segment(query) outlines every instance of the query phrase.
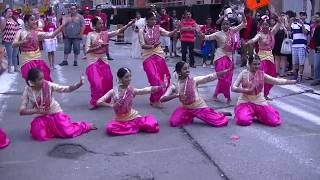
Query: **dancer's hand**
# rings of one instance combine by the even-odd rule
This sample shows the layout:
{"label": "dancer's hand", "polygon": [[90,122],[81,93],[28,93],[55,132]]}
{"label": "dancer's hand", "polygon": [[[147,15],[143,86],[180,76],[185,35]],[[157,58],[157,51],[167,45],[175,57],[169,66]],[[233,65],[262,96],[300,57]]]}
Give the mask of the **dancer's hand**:
{"label": "dancer's hand", "polygon": [[297,80],[287,80],[287,84],[296,84],[297,82]]}
{"label": "dancer's hand", "polygon": [[234,70],[233,69],[233,65],[231,68],[223,70],[224,71],[216,72],[218,78],[219,77],[223,76],[230,71]]}
{"label": "dancer's hand", "polygon": [[256,87],[257,86],[253,85],[249,88],[245,89],[246,93],[250,93],[255,91]]}
{"label": "dancer's hand", "polygon": [[154,47],[152,48],[157,48],[161,43],[162,42],[158,42],[152,46]]}
{"label": "dancer's hand", "polygon": [[199,35],[202,40],[206,39],[205,38],[205,34],[201,32],[199,32]]}
{"label": "dancer's hand", "polygon": [[43,107],[41,107],[38,109],[37,110],[36,114],[43,114],[41,115],[49,114],[49,110]]}
{"label": "dancer's hand", "polygon": [[81,73],[79,84],[81,86],[84,84],[85,76],[82,74]]}
{"label": "dancer's hand", "polygon": [[167,76],[165,73],[164,77],[164,81],[161,86],[163,87],[161,88],[165,88],[168,87],[169,83],[169,81]]}

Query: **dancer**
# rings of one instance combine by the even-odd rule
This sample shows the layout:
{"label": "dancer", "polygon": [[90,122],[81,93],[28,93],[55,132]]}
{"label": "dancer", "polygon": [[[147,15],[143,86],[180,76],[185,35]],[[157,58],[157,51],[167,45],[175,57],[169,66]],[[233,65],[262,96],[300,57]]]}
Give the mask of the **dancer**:
{"label": "dancer", "polygon": [[244,70],[239,74],[237,79],[231,88],[233,92],[241,93],[236,107],[235,108],[235,120],[238,125],[245,126],[251,125],[254,117],[257,117],[260,122],[269,126],[277,126],[281,124],[281,120],[278,111],[274,109],[271,105],[270,106],[265,98],[263,90],[266,82],[270,84],[277,85],[295,84],[297,80],[290,80],[275,78],[265,73],[264,71],[260,70],[260,60],[259,56],[255,55],[255,57],[249,57],[248,62],[248,69]]}
{"label": "dancer", "polygon": [[136,18],[135,22],[132,27],[133,27],[132,42],[132,46],[131,57],[134,58],[142,58],[142,51],[141,46],[139,40],[139,30],[142,29],[145,25],[145,18],[141,18],[141,16],[140,12],[136,12]]}
{"label": "dancer", "polygon": [[[20,115],[38,115],[31,123],[31,127],[30,132],[31,136],[36,140],[45,141],[55,137],[64,138],[72,138],[78,136],[91,130],[97,129],[94,125],[86,122],[71,122],[69,115],[63,113],[61,108],[57,101],[54,98],[52,93],[54,92],[65,93],[72,92],[80,88],[83,84],[83,77],[81,77],[80,82],[73,85],[67,86],[63,86],[44,80],[44,74],[41,70],[37,68],[32,68],[28,73],[26,80],[27,85],[24,91],[20,108]],[[31,107],[29,105],[30,103]]]}
{"label": "dancer", "polygon": [[39,48],[39,44],[38,42],[44,39],[50,39],[55,37],[62,29],[65,25],[66,24],[63,24],[52,33],[42,32],[37,31],[37,21],[36,21],[34,16],[32,15],[25,15],[24,18],[25,25],[25,29],[23,30],[19,30],[14,39],[12,47],[19,47],[20,45],[21,55],[21,73],[23,78],[26,79],[28,73],[30,69],[35,68],[39,68],[44,74],[44,78],[48,81],[52,81],[51,77],[50,76],[50,70],[43,59],[42,58],[41,52]]}
{"label": "dancer", "polygon": [[[162,84],[164,81],[165,75],[168,79],[170,82],[170,73],[166,64],[165,59],[165,55],[163,50],[160,45],[160,35],[165,36],[171,36],[177,32],[177,29],[171,32],[166,31],[158,25],[156,25],[156,18],[155,13],[149,12],[146,17],[146,26],[140,30],[139,34],[139,38],[141,46],[143,50],[143,56],[144,60],[143,65],[144,70],[147,74],[148,80],[151,86],[156,86]],[[162,107],[159,100],[161,96],[165,93],[166,89],[164,89],[161,91],[151,93],[150,100],[150,104],[155,107],[160,108]]]}
{"label": "dancer", "polygon": [[106,126],[106,132],[110,135],[126,135],[138,133],[140,131],[151,133],[155,133],[159,132],[160,127],[155,119],[151,115],[143,116],[139,115],[138,111],[132,109],[132,102],[135,96],[138,95],[151,94],[149,93],[160,91],[166,87],[166,85],[158,86],[147,87],[142,89],[137,89],[131,86],[130,84],[132,76],[130,68],[120,68],[117,73],[119,83],[118,87],[107,92],[104,96],[99,99],[97,103],[103,105],[107,99],[111,98],[114,104],[113,107],[116,115],[115,120],[109,122]]}
{"label": "dancer", "polygon": [[[215,52],[214,58],[215,66],[215,71],[218,72],[222,71],[226,69],[232,69],[233,65],[232,58],[232,54],[236,47],[235,33],[238,33],[242,29],[246,27],[246,19],[244,14],[242,14],[242,23],[234,27],[230,27],[230,23],[228,18],[224,18],[221,24],[221,28],[222,30],[209,35],[204,35],[202,32],[201,35],[206,41],[211,40],[217,40],[217,48]],[[230,93],[230,89],[232,82],[233,71],[230,71],[223,76],[219,77],[216,89],[215,90],[213,98],[216,101],[218,101],[218,95],[222,92],[227,100],[228,105],[231,101]]]}
{"label": "dancer", "polygon": [[[86,73],[88,80],[90,84],[91,94],[90,109],[93,109],[97,107],[96,101],[111,89],[112,89],[113,83],[113,78],[112,73],[108,64],[108,58],[106,54],[107,49],[107,45],[110,37],[116,36],[118,34],[124,31],[134,23],[134,21],[130,21],[127,25],[122,28],[115,31],[110,32],[106,31],[102,31],[103,23],[102,19],[100,17],[96,17],[92,19],[92,24],[94,31],[89,33],[87,37],[87,41],[86,43],[85,50],[87,54],[87,64]],[[111,102],[108,98],[106,102]]]}
{"label": "dancer", "polygon": [[[276,67],[274,61],[274,57],[272,53],[273,47],[274,49],[275,39],[275,35],[281,27],[281,23],[278,21],[278,17],[275,19],[277,23],[270,31],[270,21],[267,15],[262,16],[262,22],[260,26],[261,30],[253,39],[249,40],[246,44],[252,44],[258,42],[259,47],[259,51],[258,54],[261,60],[261,67],[260,65],[261,70],[265,72],[267,74],[273,77],[277,77]],[[268,96],[271,89],[273,85],[266,82],[264,86],[264,95],[267,100],[271,100]]]}
{"label": "dancer", "polygon": [[[213,81],[229,72],[232,69],[226,69],[220,72],[214,73],[204,76],[193,77],[189,77],[190,72],[189,69],[189,64],[183,61],[176,63],[175,70],[178,75],[178,80],[177,84],[172,84],[161,98],[160,101],[165,102],[169,101],[178,97],[183,106],[178,107],[171,116],[170,120],[170,124],[172,127],[181,126],[192,123],[195,116],[200,119],[206,123],[211,126],[220,127],[228,124],[228,120],[223,113],[216,113],[213,109],[208,107],[206,103],[203,99],[198,92],[198,85],[204,84]],[[231,115],[230,113],[228,114],[225,115]]]}
{"label": "dancer", "polygon": [[10,141],[7,137],[4,131],[0,128],[0,149],[7,147],[9,145]]}

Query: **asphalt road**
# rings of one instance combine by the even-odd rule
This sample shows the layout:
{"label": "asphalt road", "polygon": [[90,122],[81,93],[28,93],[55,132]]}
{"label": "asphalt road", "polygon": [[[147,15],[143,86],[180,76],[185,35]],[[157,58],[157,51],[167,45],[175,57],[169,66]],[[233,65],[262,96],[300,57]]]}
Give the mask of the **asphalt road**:
{"label": "asphalt road", "polygon": [[[134,107],[142,114],[152,114],[159,122],[161,128],[159,134],[151,134],[141,133],[134,135],[115,137],[105,135],[105,124],[115,116],[111,108],[102,108],[92,111],[88,110],[88,105],[90,94],[88,83],[72,94],[55,94],[56,98],[66,113],[71,115],[74,120],[85,120],[95,123],[99,129],[72,139],[54,139],[44,142],[33,141],[29,134],[29,128],[32,117],[28,116],[22,117],[18,114],[21,96],[25,83],[19,74],[13,75],[5,74],[0,77],[0,127],[4,129],[11,140],[11,144],[7,148],[0,150],[0,180],[7,180],[105,180],[147,180],[151,179],[164,180],[209,180],[218,179],[253,180],[312,179],[316,180],[320,179],[320,119],[319,95],[306,86],[296,85],[274,87],[271,92],[271,104],[279,110],[283,122],[281,126],[274,128],[255,123],[248,127],[241,127],[236,125],[233,118],[230,118],[228,126],[220,128],[209,127],[196,118],[194,124],[180,128],[169,127],[168,120],[175,107],[179,105],[178,101],[174,100],[165,104],[165,108],[160,110],[151,107],[148,102],[149,96],[138,96],[134,101]],[[111,45],[111,55],[115,60],[110,62],[115,82],[115,75],[118,68],[126,66],[132,70],[133,76],[132,84],[136,87],[143,87],[148,86],[147,79],[142,67],[142,60],[130,59],[130,45]],[[79,80],[79,75],[85,72],[85,61],[79,60],[80,67],[60,67],[51,73],[54,81],[61,84],[70,84]],[[220,111],[228,111],[232,112],[239,94],[232,94],[233,101],[231,106],[221,103],[212,102],[212,96],[216,81],[200,87],[199,91],[209,105]],[[194,76],[208,74],[214,70],[199,66],[190,73]],[[57,63],[63,59],[63,51],[56,51]],[[178,59],[169,59],[168,64],[172,72],[174,64]],[[235,74],[240,73],[238,67]],[[237,135],[238,139],[230,138]]]}

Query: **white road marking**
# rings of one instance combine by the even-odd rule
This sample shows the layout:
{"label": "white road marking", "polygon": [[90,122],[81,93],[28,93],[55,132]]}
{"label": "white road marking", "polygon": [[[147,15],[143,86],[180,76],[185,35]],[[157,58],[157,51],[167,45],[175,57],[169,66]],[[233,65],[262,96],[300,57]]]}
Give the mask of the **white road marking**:
{"label": "white road marking", "polygon": [[[64,86],[67,82],[66,78],[64,78],[64,75],[62,71],[62,67],[60,66],[56,66],[55,72],[56,70],[57,74],[58,82],[60,84],[64,84]],[[68,103],[69,101],[69,100],[68,96],[64,93],[61,94],[62,98],[62,102],[64,103]]]}
{"label": "white road marking", "polygon": [[307,111],[300,108],[298,108],[292,105],[290,105],[281,101],[277,100],[275,100],[273,104],[272,102],[272,105],[278,107],[276,108],[282,109],[282,110],[295,115],[296,116],[302,119],[310,121],[316,124],[316,125],[320,125],[320,118],[319,116],[312,113],[308,112]]}
{"label": "white road marking", "polygon": [[[15,90],[14,86],[13,88],[14,83],[17,83],[16,80],[18,76],[18,74],[11,74],[5,73],[1,75],[0,76],[0,85],[1,83],[0,89],[0,93],[6,93],[6,92]],[[1,94],[0,95],[0,123],[3,119],[3,116],[5,111],[7,110],[8,104],[7,106],[8,101],[7,100],[6,101],[7,97]]]}
{"label": "white road marking", "polygon": [[273,134],[270,133],[266,131],[262,128],[247,128],[246,130],[250,131],[250,133],[254,133],[260,140],[272,145],[276,147],[289,154],[301,164],[310,167],[314,169],[320,174],[320,166],[313,161],[312,158],[308,157],[308,154],[307,154],[299,149],[297,148],[299,147],[294,144],[290,143],[287,139],[281,137],[277,137]]}

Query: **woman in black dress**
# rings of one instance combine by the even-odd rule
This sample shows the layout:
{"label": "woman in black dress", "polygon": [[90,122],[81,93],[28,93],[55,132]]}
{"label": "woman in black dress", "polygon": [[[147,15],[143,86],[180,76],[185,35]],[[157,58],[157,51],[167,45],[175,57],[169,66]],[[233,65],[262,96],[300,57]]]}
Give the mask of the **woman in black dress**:
{"label": "woman in black dress", "polygon": [[[273,51],[272,51],[274,56],[276,68],[277,75],[281,75],[279,76],[284,78],[287,65],[287,55],[282,54],[281,51],[282,44],[287,35],[287,31],[284,25],[282,25],[278,32],[275,35],[275,45]],[[276,24],[276,21],[272,18],[271,17],[270,23],[272,26]],[[284,21],[283,21],[281,22],[286,22]]]}

